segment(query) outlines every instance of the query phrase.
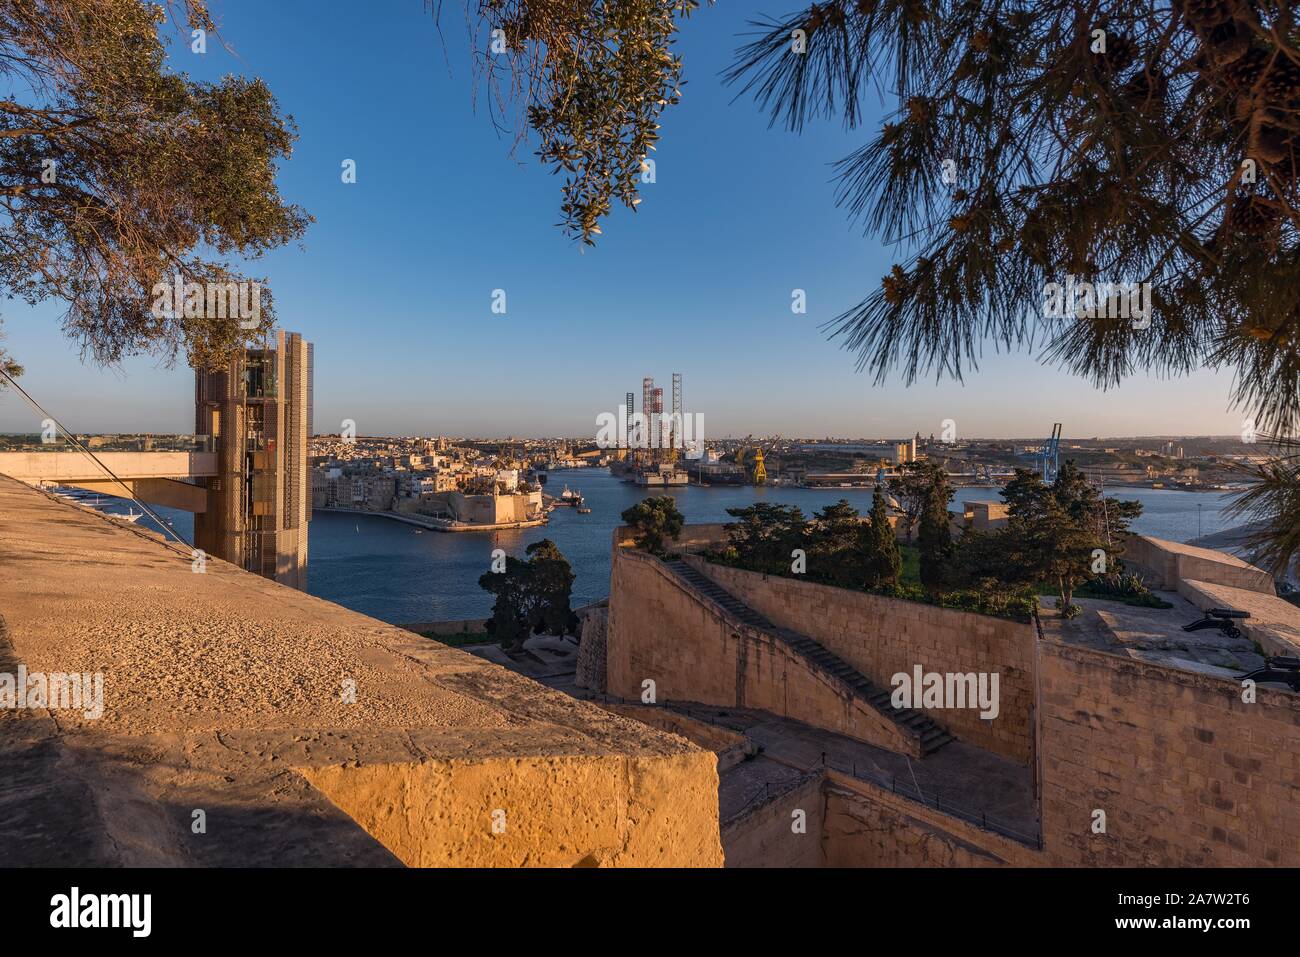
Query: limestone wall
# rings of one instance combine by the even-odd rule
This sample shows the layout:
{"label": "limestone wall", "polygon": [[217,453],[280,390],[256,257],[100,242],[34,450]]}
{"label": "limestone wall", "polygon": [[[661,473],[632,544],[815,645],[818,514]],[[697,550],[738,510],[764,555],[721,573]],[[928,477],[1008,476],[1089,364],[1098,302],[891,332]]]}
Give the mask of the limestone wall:
{"label": "limestone wall", "polygon": [[[824,838],[826,797],[823,791],[823,776],[818,772],[797,780],[792,788],[770,800],[761,802],[722,825],[722,836],[726,867],[824,867],[826,856]],[[795,811],[802,811],[802,832],[795,832]]]}
{"label": "limestone wall", "polygon": [[1265,654],[1272,656],[1300,656],[1300,611],[1291,603],[1272,594],[1188,579],[1178,582],[1178,592],[1199,609],[1206,610],[1216,607],[1230,608],[1246,612],[1251,616],[1236,623],[1247,638],[1258,643]]}
{"label": "limestone wall", "polygon": [[1034,629],[1031,625],[776,576],[768,576],[692,559],[693,565],[775,623],[806,634],[849,663],[881,687],[890,688],[892,675],[901,672],[911,674],[918,663],[927,671],[962,673],[999,673],[1000,709],[995,720],[981,719],[977,709],[927,710],[926,714],[962,740],[1028,764],[1032,750],[1031,718]]}
{"label": "limestone wall", "polygon": [[608,613],[606,608],[592,608],[582,616],[581,634],[576,666],[575,683],[577,687],[599,692],[606,691],[606,660]]}
{"label": "limestone wall", "polygon": [[1195,580],[1244,589],[1271,595],[1275,593],[1272,577],[1269,573],[1222,551],[1177,543],[1140,535],[1129,535],[1123,556],[1123,562],[1143,577],[1151,588],[1175,591],[1183,580]]}
{"label": "limestone wall", "polygon": [[707,812],[684,816],[672,809],[684,807],[712,808],[716,821],[717,781],[713,755],[699,750],[667,757],[557,756],[549,760],[509,758],[484,761],[458,760],[299,769],[305,778],[409,867],[499,867],[644,866],[655,863],[694,867],[718,864],[718,830]]}
{"label": "limestone wall", "polygon": [[[1243,704],[1239,682],[1167,668],[1052,641],[1042,641],[1040,651],[1044,839],[1054,863],[1093,866],[1300,866],[1300,695],[1259,688],[1257,704]],[[1093,811],[1105,810],[1106,834],[1092,834]]]}
{"label": "limestone wall", "polygon": [[615,549],[612,567],[607,646],[607,684],[609,693],[636,701],[642,700],[645,680],[653,681],[657,703],[674,700],[759,709],[798,720],[903,753],[920,756],[917,740],[904,734],[899,727],[852,693],[848,686],[815,669],[776,638],[729,620],[710,604],[702,601],[658,560],[631,549]]}
{"label": "limestone wall", "polygon": [[[594,864],[685,867],[721,865],[716,757],[687,741],[565,695],[491,663],[211,558],[196,575],[189,551],[169,547],[151,533],[41,495],[27,486],[0,476],[0,672],[97,673],[102,680],[98,714],[59,706],[6,709],[0,724],[0,760],[8,789],[0,798],[0,865],[88,862],[132,866],[337,866],[367,864],[514,866]],[[207,831],[191,830],[191,809],[205,810]]]}
{"label": "limestone wall", "polygon": [[1050,863],[1044,854],[1032,848],[905,799],[857,779],[831,772],[826,781],[824,846],[826,867],[952,867],[1039,866]]}
{"label": "limestone wall", "polygon": [[699,747],[713,752],[717,760],[717,770],[719,774],[741,763],[757,752],[758,746],[741,733],[722,726],[695,719],[676,711],[661,706],[632,704],[597,699],[592,702],[602,708],[687,739]]}

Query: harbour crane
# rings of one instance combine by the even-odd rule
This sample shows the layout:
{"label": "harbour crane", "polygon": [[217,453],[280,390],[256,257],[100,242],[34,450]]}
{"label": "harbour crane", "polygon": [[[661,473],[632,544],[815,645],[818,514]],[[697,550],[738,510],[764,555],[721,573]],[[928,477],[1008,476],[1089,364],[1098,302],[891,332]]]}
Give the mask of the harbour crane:
{"label": "harbour crane", "polygon": [[1042,453],[1042,478],[1045,483],[1051,483],[1055,481],[1059,470],[1059,451],[1062,429],[1062,423],[1054,423],[1051,437],[1045,442]]}
{"label": "harbour crane", "polygon": [[753,464],[751,479],[754,485],[764,485],[767,481],[767,474],[765,462],[765,454],[774,450],[781,437],[777,435],[765,443],[756,446],[754,451]]}

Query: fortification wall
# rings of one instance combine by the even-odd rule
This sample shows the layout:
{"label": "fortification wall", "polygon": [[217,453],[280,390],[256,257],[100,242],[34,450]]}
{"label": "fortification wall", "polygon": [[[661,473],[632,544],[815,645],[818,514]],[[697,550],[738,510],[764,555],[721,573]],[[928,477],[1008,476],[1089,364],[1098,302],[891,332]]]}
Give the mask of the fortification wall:
{"label": "fortification wall", "polygon": [[776,576],[769,576],[713,564],[693,557],[688,560],[710,578],[779,625],[804,633],[858,669],[882,688],[890,688],[892,675],[902,672],[911,675],[918,664],[926,671],[945,673],[999,673],[999,715],[992,720],[980,719],[978,709],[926,710],[927,715],[962,740],[1027,764],[1032,754],[1031,714],[1033,702],[1033,646],[1035,634],[1031,625]]}
{"label": "fortification wall", "polygon": [[1040,866],[1050,863],[1046,855],[1033,848],[900,797],[868,783],[831,771],[824,784],[826,797],[824,843],[827,867],[955,867]]}
{"label": "fortification wall", "polygon": [[[1143,662],[1048,640],[1040,643],[1043,838],[1055,864],[1094,866],[1300,866],[1300,695],[1258,688],[1256,704],[1243,703],[1241,683]],[[1105,811],[1105,834],[1092,833],[1096,810]]]}
{"label": "fortification wall", "polygon": [[[820,773],[807,775],[788,791],[756,806],[723,823],[722,840],[726,867],[822,867],[826,861],[824,838],[826,797],[823,790],[824,777]],[[796,832],[796,811],[801,811],[802,830]]]}
{"label": "fortification wall", "polygon": [[1195,580],[1272,595],[1275,591],[1272,576],[1265,571],[1222,551],[1177,543],[1140,535],[1129,535],[1122,558],[1126,566],[1130,566],[1154,589],[1177,590],[1182,581]]}
{"label": "fortification wall", "polygon": [[654,681],[656,703],[672,700],[761,709],[897,751],[919,756],[918,742],[902,733],[898,726],[852,693],[846,685],[817,670],[774,637],[728,620],[711,604],[701,600],[658,560],[629,549],[615,549],[612,568],[607,657],[607,691],[634,701],[642,700],[645,680]]}

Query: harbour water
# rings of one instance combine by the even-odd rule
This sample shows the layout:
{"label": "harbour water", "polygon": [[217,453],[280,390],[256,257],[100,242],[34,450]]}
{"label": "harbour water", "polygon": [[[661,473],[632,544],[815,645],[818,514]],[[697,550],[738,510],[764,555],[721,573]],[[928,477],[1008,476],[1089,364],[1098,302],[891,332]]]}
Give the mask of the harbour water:
{"label": "harbour water", "polygon": [[[590,514],[557,507],[546,527],[510,531],[450,534],[425,531],[375,515],[315,513],[310,529],[308,582],[311,594],[392,623],[482,617],[490,613],[491,597],[477,585],[479,576],[488,570],[494,548],[522,558],[527,544],[549,537],[556,542],[575,570],[574,603],[578,606],[607,596],[612,529],[621,524],[620,513],[647,495],[647,491],[625,483],[601,468],[552,472],[547,488],[554,494],[565,484],[584,493]],[[824,489],[723,486],[670,489],[688,523],[728,522],[727,509],[764,501],[798,506],[808,515],[843,497],[865,514],[870,508],[871,490],[863,488]],[[1228,494],[1126,488],[1108,490],[1108,495],[1143,502],[1143,513],[1134,530],[1174,541],[1186,541],[1228,527],[1221,511],[1231,498]],[[187,540],[192,540],[192,515],[155,508]],[[997,488],[958,488],[956,500],[998,500]],[[125,503],[105,511],[126,511]],[[157,528],[148,517],[140,525]]]}

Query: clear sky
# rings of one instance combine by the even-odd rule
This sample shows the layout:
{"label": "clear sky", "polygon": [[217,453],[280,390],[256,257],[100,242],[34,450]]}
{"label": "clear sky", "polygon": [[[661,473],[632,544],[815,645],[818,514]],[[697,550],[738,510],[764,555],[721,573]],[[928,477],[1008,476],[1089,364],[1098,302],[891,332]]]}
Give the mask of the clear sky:
{"label": "clear sky", "polygon": [[[317,217],[301,244],[276,251],[251,270],[271,278],[281,325],[316,342],[316,430],[326,432],[353,418],[362,434],[594,435],[596,418],[652,374],[667,392],[672,372],[683,372],[686,409],[704,414],[706,435],[884,436],[939,432],[942,419],[955,419],[959,436],[1041,436],[1060,420],[1067,436],[1238,433],[1242,416],[1229,405],[1230,374],[1205,372],[1175,381],[1141,377],[1105,394],[1025,353],[989,357],[965,382],[874,385],[818,327],[874,289],[893,259],[835,208],[831,164],[867,137],[828,120],[795,135],[776,128],[719,80],[748,18],[731,3],[703,9],[686,23],[680,41],[687,77],[683,102],[664,118],[654,184],[644,186],[639,211],[611,216],[595,249],[583,249],[558,230],[559,182],[494,129],[482,104],[475,113],[464,20],[455,0],[445,0],[442,40],[421,0],[213,0],[228,51],[211,42],[204,57],[178,47],[172,65],[204,80],[238,72],[262,77],[299,126],[300,142],[279,176],[282,193]],[[58,328],[59,304],[31,308],[11,300],[3,306],[5,345],[28,370],[23,384],[73,431],[192,431],[193,375],[182,363],[169,370],[147,355],[107,370],[86,363]],[[12,393],[0,393],[0,431],[38,431],[35,418]],[[791,314],[791,289],[807,290],[808,314]],[[491,313],[492,290],[507,291],[507,315]],[[357,161],[358,183],[341,183],[342,160]],[[790,4],[761,1],[752,10],[782,14]]]}

